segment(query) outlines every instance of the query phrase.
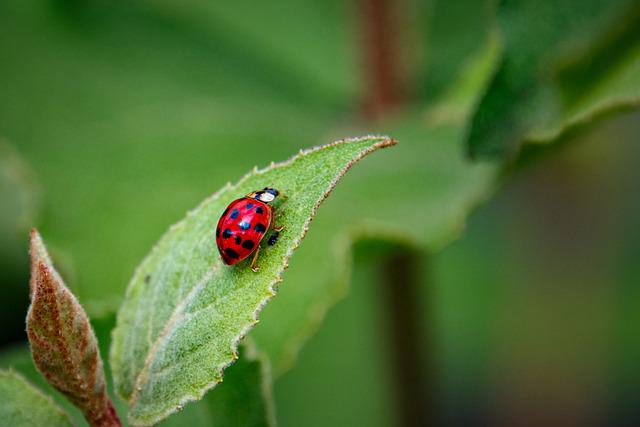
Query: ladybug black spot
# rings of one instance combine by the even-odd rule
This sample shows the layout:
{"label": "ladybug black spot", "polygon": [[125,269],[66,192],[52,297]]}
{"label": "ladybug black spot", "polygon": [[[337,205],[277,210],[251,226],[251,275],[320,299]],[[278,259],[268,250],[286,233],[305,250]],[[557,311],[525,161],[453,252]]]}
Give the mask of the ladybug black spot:
{"label": "ladybug black spot", "polygon": [[238,253],[232,249],[230,248],[226,248],[225,250],[225,254],[230,258],[238,259],[239,257]]}
{"label": "ladybug black spot", "polygon": [[230,217],[232,219],[236,219],[239,215],[239,210],[237,209],[235,209],[231,212]]}
{"label": "ladybug black spot", "polygon": [[216,237],[219,237],[220,235],[220,228],[218,227],[216,227]]}
{"label": "ladybug black spot", "polygon": [[254,230],[259,233],[263,233],[266,231],[266,227],[261,223],[257,223],[254,227]]}
{"label": "ladybug black spot", "polygon": [[253,203],[249,202],[248,204],[247,202],[246,209],[249,210],[255,205]]}
{"label": "ladybug black spot", "polygon": [[251,240],[246,240],[242,243],[242,247],[249,250],[253,249],[253,248],[255,245],[255,243]]}
{"label": "ladybug black spot", "polygon": [[257,206],[255,210],[256,213],[258,214],[262,214],[264,213],[264,209],[260,206]]}
{"label": "ladybug black spot", "polygon": [[250,223],[249,223],[245,221],[241,221],[238,223],[238,227],[244,231],[245,231],[250,228]]}
{"label": "ladybug black spot", "polygon": [[233,232],[229,229],[225,229],[222,234],[223,239],[226,239],[232,236],[233,234]]}
{"label": "ladybug black spot", "polygon": [[240,235],[236,235],[235,238],[235,242],[238,246],[242,241],[242,239]]}

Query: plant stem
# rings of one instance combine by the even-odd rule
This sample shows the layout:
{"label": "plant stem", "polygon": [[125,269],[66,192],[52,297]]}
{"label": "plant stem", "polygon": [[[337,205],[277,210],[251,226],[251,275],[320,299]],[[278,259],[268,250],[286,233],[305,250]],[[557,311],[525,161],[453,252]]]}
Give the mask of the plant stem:
{"label": "plant stem", "polygon": [[363,53],[363,73],[365,81],[365,91],[362,102],[362,110],[365,116],[370,119],[377,119],[394,109],[402,101],[400,63],[398,44],[398,27],[394,9],[395,2],[391,0],[359,0],[362,33]]}
{"label": "plant stem", "polygon": [[104,405],[99,412],[88,411],[84,411],[84,416],[91,427],[122,427],[122,424],[109,397],[105,395]]}
{"label": "plant stem", "polygon": [[406,250],[387,257],[382,265],[381,279],[385,304],[387,311],[387,320],[392,362],[394,372],[399,426],[408,427],[431,425],[438,425],[433,390],[427,380],[430,362],[426,356],[425,348],[430,348],[429,343],[425,347],[425,339],[429,339],[423,328],[425,320],[422,315],[424,311],[421,305],[419,292],[422,281],[420,277],[420,262],[422,258],[417,253]]}

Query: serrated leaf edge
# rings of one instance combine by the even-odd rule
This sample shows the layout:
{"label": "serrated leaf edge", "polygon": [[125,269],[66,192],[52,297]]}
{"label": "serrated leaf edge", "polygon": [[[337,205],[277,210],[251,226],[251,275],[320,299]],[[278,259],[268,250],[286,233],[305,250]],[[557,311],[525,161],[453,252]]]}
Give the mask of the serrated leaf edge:
{"label": "serrated leaf edge", "polygon": [[420,242],[403,229],[394,227],[386,223],[363,222],[350,228],[344,232],[340,233],[340,237],[336,238],[333,243],[334,249],[334,260],[339,267],[334,279],[327,288],[327,292],[322,298],[312,305],[303,321],[303,327],[289,339],[285,343],[281,358],[276,365],[272,367],[274,378],[277,378],[294,366],[300,351],[305,344],[320,328],[330,309],[343,299],[349,295],[354,253],[354,246],[360,241],[367,238],[374,237],[390,243],[399,244],[411,249],[420,249]]}
{"label": "serrated leaf edge", "polygon": [[[331,143],[302,150],[297,154],[282,162],[277,163],[273,162],[267,167],[263,169],[254,168],[243,176],[235,185],[228,183],[212,195],[205,199],[195,208],[187,213],[185,218],[170,227],[136,269],[127,291],[127,296],[132,290],[132,284],[138,281],[141,273],[141,267],[158,251],[161,244],[169,235],[183,226],[186,219],[196,214],[208,203],[220,197],[223,192],[230,191],[240,186],[251,176],[255,174],[263,174],[275,168],[288,165],[303,156],[339,145],[363,141],[369,139],[378,140],[349,161],[329,184],[326,191],[313,207],[309,216],[303,225],[302,233],[285,254],[283,267],[269,286],[269,292],[259,303],[252,315],[252,321],[245,325],[232,341],[231,349],[234,356],[227,362],[216,368],[220,377],[209,383],[194,395],[186,395],[175,407],[156,416],[143,419],[134,418],[130,411],[128,418],[130,423],[136,425],[148,425],[156,423],[176,412],[189,402],[201,399],[207,391],[213,388],[222,381],[224,369],[235,362],[239,342],[258,322],[258,315],[269,300],[275,296],[277,286],[282,280],[282,275],[288,266],[288,261],[307,233],[308,227],[321,203],[327,198],[340,180],[353,165],[369,154],[379,149],[396,145],[397,141],[386,136],[371,135],[361,137],[340,139]],[[153,354],[150,350],[144,364],[136,379],[131,397],[127,398],[121,394],[120,387],[116,388],[116,393],[124,400],[128,402],[130,408],[134,406],[138,396],[146,379]],[[178,308],[182,306],[182,301],[175,308],[167,323],[154,342],[152,348],[156,348],[164,337],[173,319],[179,312]],[[111,359],[115,358],[116,346],[111,347]],[[196,285],[189,294],[200,286]],[[219,265],[210,271],[211,275]],[[114,337],[115,329],[111,336]],[[113,343],[117,342],[114,338]]]}
{"label": "serrated leaf edge", "polygon": [[[387,222],[364,220],[343,231],[333,242],[335,254],[334,258],[337,268],[336,279],[330,284],[324,298],[311,306],[303,328],[286,341],[282,355],[282,359],[273,365],[273,377],[277,378],[290,369],[296,362],[299,352],[309,338],[317,332],[330,309],[349,294],[353,259],[353,248],[361,239],[374,237],[381,240],[403,245],[409,249],[416,250],[424,249],[423,244],[405,229],[395,227]],[[468,217],[473,210],[490,199],[500,186],[496,175],[491,186],[475,194],[466,201],[452,221],[448,231],[426,248],[429,253],[436,253],[459,238],[463,233],[466,227]]]}
{"label": "serrated leaf edge", "polygon": [[248,361],[257,361],[260,363],[261,381],[260,387],[262,396],[265,404],[267,427],[277,427],[275,408],[275,405],[273,393],[273,375],[270,361],[266,354],[258,349],[253,339],[248,338],[243,342],[244,356]]}

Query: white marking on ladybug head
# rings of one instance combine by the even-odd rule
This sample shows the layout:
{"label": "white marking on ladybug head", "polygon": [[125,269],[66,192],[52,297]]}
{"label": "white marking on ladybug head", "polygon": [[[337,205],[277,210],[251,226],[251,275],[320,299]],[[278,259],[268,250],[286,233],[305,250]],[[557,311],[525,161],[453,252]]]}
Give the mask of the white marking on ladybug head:
{"label": "white marking on ladybug head", "polygon": [[271,202],[279,195],[279,191],[273,188],[265,187],[264,189],[250,193],[247,197],[262,201],[262,202],[267,203]]}
{"label": "white marking on ladybug head", "polygon": [[268,192],[266,192],[259,195],[260,200],[266,203],[268,203],[274,200],[276,196]]}

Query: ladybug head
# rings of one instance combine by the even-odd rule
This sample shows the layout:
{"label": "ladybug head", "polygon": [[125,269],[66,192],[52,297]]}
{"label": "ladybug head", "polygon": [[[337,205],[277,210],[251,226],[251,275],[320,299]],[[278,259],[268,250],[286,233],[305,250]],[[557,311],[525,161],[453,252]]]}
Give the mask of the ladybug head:
{"label": "ladybug head", "polygon": [[271,202],[279,195],[279,191],[277,189],[266,187],[261,190],[255,191],[247,195],[247,197],[259,200],[265,203]]}

